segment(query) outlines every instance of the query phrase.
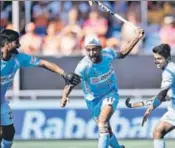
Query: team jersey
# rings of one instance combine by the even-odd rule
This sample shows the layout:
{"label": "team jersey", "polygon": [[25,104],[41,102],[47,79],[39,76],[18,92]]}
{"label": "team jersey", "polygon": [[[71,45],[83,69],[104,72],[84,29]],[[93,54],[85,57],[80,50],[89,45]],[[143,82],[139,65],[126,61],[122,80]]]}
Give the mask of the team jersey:
{"label": "team jersey", "polygon": [[117,80],[114,69],[113,69],[112,65],[112,61],[116,59],[117,59],[118,56],[116,52],[113,50],[109,48],[106,48],[101,51],[102,57],[102,58],[101,62],[96,64],[91,62],[91,61],[88,56],[85,56],[78,64],[74,72],[81,76],[81,83],[85,99],[89,101],[93,101],[93,100],[101,98],[106,94],[112,91],[115,91],[117,94],[118,89]]}
{"label": "team jersey", "polygon": [[165,69],[164,69],[162,73],[162,79],[161,86],[162,90],[164,88],[168,88],[169,86],[169,89],[167,93],[167,95],[170,99],[171,97],[170,104],[168,105],[168,109],[170,110],[174,109],[172,110],[175,110],[175,64],[173,62],[169,62]]}
{"label": "team jersey", "polygon": [[1,103],[2,105],[5,101],[6,103],[5,96],[5,95],[7,91],[11,85],[15,75],[16,71],[21,67],[34,67],[39,65],[39,61],[40,61],[38,58],[21,53],[17,54],[13,54],[9,61],[7,61],[1,60]]}

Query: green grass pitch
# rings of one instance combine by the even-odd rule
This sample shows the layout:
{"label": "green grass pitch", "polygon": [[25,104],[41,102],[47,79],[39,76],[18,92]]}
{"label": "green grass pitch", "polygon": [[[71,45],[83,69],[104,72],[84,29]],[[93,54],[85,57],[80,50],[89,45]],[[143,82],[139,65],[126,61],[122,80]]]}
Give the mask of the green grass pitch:
{"label": "green grass pitch", "polygon": [[[15,141],[12,147],[13,148],[97,148],[97,140],[63,140],[53,141],[45,140],[47,141],[42,140],[44,141]],[[152,148],[153,146],[153,141],[151,140],[119,140],[120,143],[125,145],[126,147],[127,148]],[[173,140],[166,140],[166,148],[175,148],[175,139]]]}

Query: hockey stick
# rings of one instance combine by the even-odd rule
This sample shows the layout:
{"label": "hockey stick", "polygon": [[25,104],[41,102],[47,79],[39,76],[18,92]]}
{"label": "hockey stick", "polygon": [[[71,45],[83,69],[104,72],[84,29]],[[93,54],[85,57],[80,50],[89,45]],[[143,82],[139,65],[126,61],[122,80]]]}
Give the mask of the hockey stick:
{"label": "hockey stick", "polygon": [[126,106],[129,108],[135,108],[140,107],[147,106],[151,104],[152,104],[152,103],[154,99],[154,98],[147,100],[140,101],[132,103],[130,101],[132,100],[128,97],[125,102]]}
{"label": "hockey stick", "polygon": [[[126,106],[129,108],[134,108],[146,106],[151,105],[154,99],[154,96],[152,99],[140,101],[131,103],[130,101],[132,100],[128,97],[125,102]],[[163,102],[170,101],[170,98],[168,97],[166,97],[164,101],[163,99]]]}
{"label": "hockey stick", "polygon": [[94,0],[90,0],[92,1],[89,1],[90,6],[92,6],[93,3],[95,3],[101,8],[105,11],[110,15],[111,15],[115,18],[120,20],[125,23],[135,28],[136,29],[138,28],[133,24],[125,19],[121,16],[116,13],[115,13],[110,9],[102,3],[100,1]]}

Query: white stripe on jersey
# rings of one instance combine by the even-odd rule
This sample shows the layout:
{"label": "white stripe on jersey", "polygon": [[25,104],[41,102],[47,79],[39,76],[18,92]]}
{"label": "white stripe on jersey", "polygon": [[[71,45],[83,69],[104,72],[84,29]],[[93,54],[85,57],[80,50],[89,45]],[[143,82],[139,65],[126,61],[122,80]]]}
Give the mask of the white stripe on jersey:
{"label": "white stripe on jersey", "polygon": [[175,64],[172,62],[168,63],[168,64],[162,73],[162,79],[161,88],[170,87],[167,93],[167,96],[171,98],[170,105],[169,103],[168,109],[170,110],[174,109],[172,110],[175,110]]}

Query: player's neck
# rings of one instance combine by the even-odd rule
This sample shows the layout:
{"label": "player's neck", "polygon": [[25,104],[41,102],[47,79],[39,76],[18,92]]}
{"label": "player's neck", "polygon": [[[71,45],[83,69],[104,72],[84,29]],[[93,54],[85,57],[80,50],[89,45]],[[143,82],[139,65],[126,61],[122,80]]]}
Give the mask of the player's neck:
{"label": "player's neck", "polygon": [[168,65],[171,61],[168,61],[164,67],[161,69],[164,70],[166,69]]}

